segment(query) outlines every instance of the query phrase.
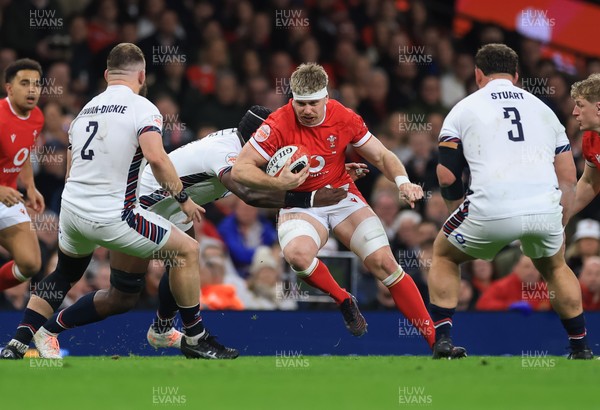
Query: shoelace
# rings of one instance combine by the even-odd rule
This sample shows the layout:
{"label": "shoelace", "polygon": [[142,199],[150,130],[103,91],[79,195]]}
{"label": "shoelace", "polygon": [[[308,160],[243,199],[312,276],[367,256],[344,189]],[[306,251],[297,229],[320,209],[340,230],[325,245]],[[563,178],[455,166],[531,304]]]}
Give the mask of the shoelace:
{"label": "shoelace", "polygon": [[169,346],[171,346],[173,345],[179,340],[180,336],[177,332],[172,332],[170,336],[168,338],[168,342]]}
{"label": "shoelace", "polygon": [[217,336],[209,335],[204,341],[208,344],[218,349],[219,350],[225,350],[225,346],[216,341]]}
{"label": "shoelace", "polygon": [[356,321],[358,316],[352,307],[353,301],[350,299],[349,303],[347,308],[343,308],[342,311],[344,318],[349,322],[351,322]]}

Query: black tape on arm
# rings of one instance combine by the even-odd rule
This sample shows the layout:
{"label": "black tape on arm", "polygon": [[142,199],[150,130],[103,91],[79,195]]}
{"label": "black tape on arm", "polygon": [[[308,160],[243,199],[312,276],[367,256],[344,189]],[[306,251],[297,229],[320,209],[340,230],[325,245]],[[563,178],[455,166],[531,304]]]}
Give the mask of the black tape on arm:
{"label": "black tape on arm", "polygon": [[457,200],[463,198],[465,190],[462,178],[462,174],[464,169],[467,164],[463,154],[462,145],[458,144],[456,148],[452,148],[445,146],[439,146],[439,163],[452,172],[456,179],[454,183],[446,187],[441,187],[441,193],[444,199],[449,200]]}
{"label": "black tape on arm", "polygon": [[312,192],[297,192],[287,191],[285,197],[285,207],[290,207],[311,208],[311,202]]}

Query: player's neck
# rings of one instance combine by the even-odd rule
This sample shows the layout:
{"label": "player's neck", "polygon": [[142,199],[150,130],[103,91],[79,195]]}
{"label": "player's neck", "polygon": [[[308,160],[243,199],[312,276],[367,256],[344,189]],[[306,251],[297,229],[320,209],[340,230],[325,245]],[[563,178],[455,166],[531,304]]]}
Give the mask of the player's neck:
{"label": "player's neck", "polygon": [[139,94],[139,88],[141,87],[135,85],[131,82],[126,80],[118,79],[112,79],[107,82],[108,87],[109,86],[122,85],[127,87],[131,89],[135,94]]}
{"label": "player's neck", "polygon": [[22,109],[12,102],[10,96],[8,96],[7,99],[9,106],[9,107],[13,114],[22,119],[25,119],[30,118],[29,117],[31,110],[24,110]]}

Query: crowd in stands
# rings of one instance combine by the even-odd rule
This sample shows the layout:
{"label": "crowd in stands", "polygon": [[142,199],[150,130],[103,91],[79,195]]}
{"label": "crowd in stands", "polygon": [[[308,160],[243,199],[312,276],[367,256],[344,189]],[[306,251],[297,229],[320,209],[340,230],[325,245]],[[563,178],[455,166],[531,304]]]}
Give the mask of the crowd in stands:
{"label": "crowd in stands", "polygon": [[[164,117],[164,144],[168,152],[219,129],[235,127],[247,108],[257,103],[275,110],[289,101],[289,77],[299,63],[314,61],[324,66],[329,76],[329,95],[361,115],[372,132],[404,162],[411,180],[422,185],[426,196],[413,211],[400,203],[395,185],[373,168],[356,184],[382,221],[395,254],[417,284],[427,304],[427,275],[431,262],[433,240],[449,214],[438,187],[436,173],[438,136],[445,116],[456,102],[476,90],[473,56],[480,45],[492,42],[506,43],[520,53],[520,79],[542,79],[547,86],[530,89],[552,108],[566,128],[580,176],[585,163],[581,156],[581,133],[571,114],[570,84],[600,70],[600,60],[580,57],[574,70],[567,70],[553,58],[546,45],[492,25],[473,23],[468,33],[459,38],[453,30],[453,3],[440,0],[306,0],[239,1],[231,0],[5,0],[0,2],[0,71],[17,58],[26,57],[37,59],[45,69],[40,104],[46,123],[32,155],[36,183],[46,202],[46,212],[31,216],[40,240],[44,269],[31,281],[0,294],[0,309],[23,310],[32,286],[56,266],[58,217],[65,174],[69,124],[85,103],[105,87],[103,72],[109,50],[119,42],[136,42],[146,55],[148,96]],[[231,195],[207,206],[205,221],[195,226],[201,256],[202,302],[203,309],[302,309],[301,301],[281,296],[282,283],[292,279],[280,255],[275,227],[275,211],[252,208]],[[479,260],[463,265],[459,310],[514,310],[525,312],[550,309],[548,291],[530,260],[520,254],[518,244],[511,244],[492,262]],[[586,310],[600,310],[600,201],[595,200],[567,226],[567,259],[580,278]],[[98,248],[85,276],[70,292],[66,304],[70,304],[89,291],[109,286],[108,251]],[[388,290],[362,268],[358,272],[359,303],[371,309],[396,309]],[[157,287],[165,265],[155,260],[150,264],[145,292],[139,308],[156,308]],[[326,246],[328,251],[343,250],[333,237]],[[11,258],[0,248],[0,264]],[[348,152],[348,161],[361,161],[353,152]],[[6,95],[0,78],[0,98]]]}

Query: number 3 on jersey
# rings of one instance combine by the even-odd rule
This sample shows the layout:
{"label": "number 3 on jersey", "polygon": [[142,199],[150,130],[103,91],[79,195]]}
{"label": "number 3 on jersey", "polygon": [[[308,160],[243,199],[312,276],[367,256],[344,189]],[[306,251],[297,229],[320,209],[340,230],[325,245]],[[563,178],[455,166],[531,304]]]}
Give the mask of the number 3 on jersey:
{"label": "number 3 on jersey", "polygon": [[[508,136],[509,140],[517,142],[524,141],[523,129],[522,127],[520,114],[518,110],[514,107],[503,107],[504,111],[504,119],[511,119],[511,124],[516,125],[517,129],[518,136],[515,138],[513,130],[508,132]],[[511,112],[515,118],[513,120],[511,117]]]}
{"label": "number 3 on jersey", "polygon": [[90,121],[86,128],[86,132],[92,132],[83,147],[81,151],[81,158],[85,160],[92,160],[94,155],[94,151],[92,149],[86,150],[94,137],[95,137],[98,130],[98,121]]}

